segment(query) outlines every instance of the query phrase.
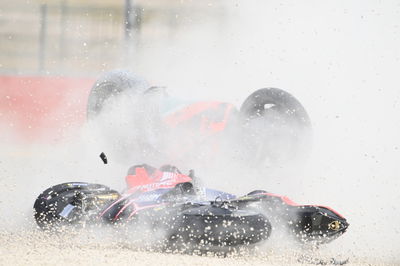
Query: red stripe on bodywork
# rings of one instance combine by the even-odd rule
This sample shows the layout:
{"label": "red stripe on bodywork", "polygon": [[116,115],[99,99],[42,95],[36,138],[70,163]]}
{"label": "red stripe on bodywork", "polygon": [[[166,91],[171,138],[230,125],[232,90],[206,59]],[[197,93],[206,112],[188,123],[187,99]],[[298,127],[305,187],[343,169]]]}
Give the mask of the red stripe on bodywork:
{"label": "red stripe on bodywork", "polygon": [[119,217],[125,210],[125,209],[131,205],[133,205],[135,208],[133,209],[136,209],[136,204],[135,204],[133,200],[131,200],[126,204],[121,208],[121,209],[115,216],[113,219],[113,221],[116,221]]}
{"label": "red stripe on bodywork", "polygon": [[181,123],[188,120],[192,117],[208,109],[212,108],[216,108],[221,102],[199,102],[190,105],[177,112],[170,115],[165,118],[165,122],[169,125],[172,126],[176,126]]}
{"label": "red stripe on bodywork", "polygon": [[261,194],[267,195],[272,197],[276,197],[281,199],[284,203],[291,206],[295,206],[299,207],[301,206],[308,207],[306,206],[316,207],[325,208],[331,211],[340,217],[344,219],[344,217],[336,211],[329,207],[320,205],[303,205],[296,203],[290,199],[286,196],[284,196],[272,193],[263,193]]}
{"label": "red stripe on bodywork", "polygon": [[296,203],[290,199],[286,196],[284,196],[272,193],[263,193],[261,194],[267,195],[272,197],[276,197],[281,199],[282,201],[288,205],[293,206],[301,206],[301,205]]}
{"label": "red stripe on bodywork", "polygon": [[100,213],[99,217],[101,217],[114,206],[122,201],[126,199],[131,195],[129,194],[130,195],[125,195],[120,198],[114,202],[109,206],[102,212]]}
{"label": "red stripe on bodywork", "polygon": [[165,203],[160,203],[162,204],[146,205],[148,206],[139,207],[136,205],[135,204],[135,208],[129,216],[128,219],[129,219],[134,215],[136,215],[139,211],[151,208],[153,208],[165,205]]}

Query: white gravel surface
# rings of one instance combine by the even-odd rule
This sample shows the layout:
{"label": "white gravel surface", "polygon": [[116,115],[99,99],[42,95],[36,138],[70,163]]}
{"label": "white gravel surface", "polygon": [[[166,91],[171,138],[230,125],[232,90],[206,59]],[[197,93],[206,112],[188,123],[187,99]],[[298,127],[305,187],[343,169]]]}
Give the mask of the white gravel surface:
{"label": "white gravel surface", "polygon": [[[128,243],[120,241],[113,241],[106,243],[88,236],[84,238],[73,235],[68,235],[58,236],[45,234],[42,232],[29,231],[23,232],[14,233],[6,232],[0,233],[0,265],[308,265],[298,261],[299,253],[284,251],[256,251],[251,254],[247,253],[243,254],[233,254],[226,257],[216,256],[211,254],[205,255],[192,255],[168,253],[163,253],[156,251],[144,251]],[[375,259],[357,258],[351,257],[350,261],[347,265],[398,265],[399,261],[388,261]],[[329,262],[329,257],[325,256],[319,257]]]}
{"label": "white gravel surface", "polygon": [[[400,265],[400,217],[399,212],[400,192],[400,118],[399,70],[400,66],[400,6],[398,1],[347,1],[263,1],[248,0],[244,1],[227,1],[231,21],[220,27],[199,23],[200,27],[182,27],[170,43],[143,45],[141,59],[136,66],[156,85],[170,85],[171,94],[221,99],[240,104],[249,93],[260,87],[275,86],[288,90],[300,100],[309,112],[314,130],[314,152],[307,164],[279,176],[229,176],[207,175],[203,172],[207,167],[196,169],[207,185],[238,193],[246,193],[248,188],[261,189],[288,195],[297,202],[331,206],[347,218],[351,225],[346,234],[316,253],[315,257],[337,257],[350,259],[349,265]],[[105,168],[97,157],[100,151],[91,148],[90,137],[82,140],[69,139],[66,144],[46,145],[18,142],[9,134],[0,130],[0,265],[256,265],[299,265],[298,252],[281,243],[278,249],[272,244],[261,247],[253,254],[242,254],[225,257],[172,254],[140,250],[137,245],[118,237],[114,239],[97,233],[48,235],[37,230],[33,224],[32,205],[37,195],[51,185],[67,181],[101,182],[117,189],[122,189],[126,166],[111,163]],[[222,169],[231,167],[221,163]]]}

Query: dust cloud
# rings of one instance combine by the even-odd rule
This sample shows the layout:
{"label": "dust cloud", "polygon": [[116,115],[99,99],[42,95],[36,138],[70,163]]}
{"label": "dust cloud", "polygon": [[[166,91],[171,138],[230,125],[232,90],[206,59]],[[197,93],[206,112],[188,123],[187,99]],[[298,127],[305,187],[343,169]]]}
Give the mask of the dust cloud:
{"label": "dust cloud", "polygon": [[[259,88],[272,86],[287,90],[303,104],[311,117],[313,132],[312,150],[309,158],[289,167],[285,165],[272,169],[265,167],[259,170],[236,169],[227,173],[224,169],[235,168],[225,162],[224,158],[217,158],[222,170],[207,171],[207,164],[198,163],[196,170],[205,185],[243,194],[254,188],[289,195],[295,202],[325,205],[332,207],[348,219],[350,227],[344,235],[322,249],[322,253],[350,257],[354,264],[371,264],[399,263],[400,250],[399,211],[400,195],[399,166],[400,128],[399,84],[400,54],[400,6],[397,1],[278,1],[226,1],[228,22],[217,27],[205,20],[188,30],[184,26],[173,43],[143,44],[139,62],[132,63],[129,69],[143,75],[153,85],[167,85],[170,94],[189,99],[216,99],[234,103],[238,107],[249,94]],[[2,132],[3,143],[0,153],[0,167],[1,183],[0,206],[3,248],[9,242],[15,254],[39,248],[32,242],[37,241],[56,253],[61,249],[38,236],[32,217],[32,206],[36,195],[51,185],[67,181],[82,181],[103,183],[117,189],[123,189],[123,179],[129,162],[122,162],[112,155],[110,165],[103,165],[98,156],[104,144],[97,141],[104,130],[93,130],[90,125],[73,129],[74,136],[56,143],[23,143],[11,132]],[[134,254],[131,260],[153,262],[154,255],[131,250],[119,244],[118,249],[92,240],[91,245],[81,246],[68,240],[70,251],[82,250],[83,256],[92,257],[98,256],[100,250],[106,252],[110,262],[121,263],[113,257],[118,253],[121,260]],[[280,259],[280,255],[268,253],[271,247],[267,244],[262,248],[265,253],[255,258],[238,259],[240,263],[281,265],[297,263]],[[165,259],[164,263],[223,263],[235,264],[237,259],[222,259],[182,256],[178,258],[157,254]],[[113,109],[107,119],[119,124],[122,138],[134,130],[122,114],[112,117]],[[22,232],[30,232],[27,236],[31,243],[24,242],[24,234],[11,236],[8,232]],[[161,157],[156,157],[156,166],[167,162]],[[34,254],[22,256],[33,260],[41,257]],[[132,158],[133,164],[149,157]],[[191,165],[183,165],[186,171]]]}
{"label": "dust cloud", "polygon": [[[396,162],[399,155],[399,106],[398,79],[400,37],[398,16],[400,8],[396,1],[341,1],[332,3],[316,1],[284,1],[279,3],[255,1],[236,1],[231,4],[231,21],[216,39],[205,38],[204,31],[187,34],[182,46],[177,45],[169,49],[169,53],[175,55],[172,70],[156,76],[164,83],[179,86],[181,95],[194,93],[197,97],[218,97],[238,104],[253,90],[267,85],[286,89],[300,100],[309,112],[313,125],[313,153],[307,164],[298,169],[285,169],[286,174],[278,176],[273,174],[252,183],[255,187],[287,194],[300,203],[315,203],[331,206],[347,217],[351,225],[349,231],[329,247],[358,256],[389,258],[398,258],[400,251],[399,231],[396,225],[399,221],[398,207],[400,182],[398,178],[399,167]],[[226,183],[236,188],[248,180],[239,175],[225,177]],[[159,74],[153,67],[147,72],[149,76]]]}

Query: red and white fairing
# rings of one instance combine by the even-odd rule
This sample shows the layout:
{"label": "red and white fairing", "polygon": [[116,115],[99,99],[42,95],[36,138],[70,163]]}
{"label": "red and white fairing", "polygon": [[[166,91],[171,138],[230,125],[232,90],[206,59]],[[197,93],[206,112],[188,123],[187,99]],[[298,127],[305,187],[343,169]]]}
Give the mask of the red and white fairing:
{"label": "red and white fairing", "polygon": [[142,210],[157,207],[166,204],[158,198],[168,191],[176,187],[177,184],[192,182],[192,178],[177,171],[164,171],[150,167],[146,165],[141,166],[135,166],[128,170],[128,174],[125,179],[127,186],[126,190],[119,199],[105,209],[100,215],[100,217],[104,217],[104,215],[117,208],[119,210],[112,216],[112,221],[116,221],[120,218],[124,217],[129,219]]}

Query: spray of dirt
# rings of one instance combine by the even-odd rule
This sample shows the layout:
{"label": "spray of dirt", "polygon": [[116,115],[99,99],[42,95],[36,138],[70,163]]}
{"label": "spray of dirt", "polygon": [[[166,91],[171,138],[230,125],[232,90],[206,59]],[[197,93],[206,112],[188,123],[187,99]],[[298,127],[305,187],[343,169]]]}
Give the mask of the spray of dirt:
{"label": "spray of dirt", "polygon": [[[278,3],[255,1],[237,1],[230,9],[231,20],[219,37],[210,41],[203,30],[187,33],[179,45],[167,48],[166,54],[170,54],[174,61],[168,61],[170,71],[166,72],[160,59],[159,68],[142,66],[153,80],[162,84],[171,84],[171,89],[182,95],[194,94],[196,98],[213,96],[238,104],[253,90],[265,86],[274,86],[286,89],[299,98],[311,116],[314,134],[313,154],[305,168],[284,169],[285,174],[275,173],[251,181],[253,186],[290,195],[293,199],[302,203],[315,203],[331,206],[348,217],[351,227],[345,235],[326,248],[358,256],[389,258],[398,258],[400,250],[399,233],[396,225],[399,221],[397,204],[399,200],[398,191],[400,184],[397,177],[399,169],[395,161],[399,154],[398,146],[399,120],[397,116],[399,97],[397,90],[398,78],[395,71],[399,66],[399,31],[397,17],[399,6],[392,2],[383,2],[370,1],[362,3],[355,1],[330,4],[313,1],[304,2],[286,1]],[[225,188],[238,191],[244,180],[242,175],[228,175],[217,179],[226,181]],[[217,176],[213,171],[206,176]]]}
{"label": "spray of dirt", "polygon": [[[316,203],[331,206],[348,217],[351,227],[345,235],[326,248],[360,256],[390,258],[398,258],[400,249],[399,234],[396,225],[399,221],[398,210],[398,191],[400,184],[397,177],[399,169],[395,161],[399,154],[398,146],[399,120],[397,116],[399,96],[397,89],[398,78],[395,71],[399,66],[399,31],[397,17],[400,8],[395,3],[370,1],[362,3],[355,1],[330,4],[313,1],[304,2],[286,1],[278,3],[255,1],[237,1],[235,7],[231,6],[233,20],[214,42],[197,32],[185,36],[182,47],[178,45],[167,50],[176,57],[170,72],[161,75],[152,67],[148,73],[157,77],[164,84],[178,85],[182,88],[181,94],[211,95],[239,104],[252,90],[263,86],[270,85],[286,89],[299,98],[310,114],[314,131],[314,152],[305,168],[285,169],[286,174],[276,173],[271,177],[252,180],[255,187],[270,188],[289,195],[295,200],[304,203]],[[241,175],[224,176],[229,188],[236,187],[245,182]]]}
{"label": "spray of dirt", "polygon": [[[398,158],[400,154],[398,137],[400,133],[398,80],[400,36],[398,17],[400,7],[393,2],[363,1],[343,1],[332,3],[287,1],[276,3],[261,1],[238,1],[226,4],[229,21],[220,31],[205,22],[189,32],[183,30],[181,37],[166,49],[164,44],[143,47],[141,57],[149,59],[138,62],[132,69],[145,73],[152,84],[168,85],[169,93],[189,98],[219,99],[239,105],[255,88],[274,86],[288,90],[300,100],[309,112],[313,125],[313,153],[306,164],[288,169],[284,164],[280,169],[267,169],[251,174],[251,179],[243,174],[227,173],[223,171],[207,171],[208,164],[197,163],[196,169],[204,184],[243,194],[251,188],[259,188],[289,195],[299,203],[314,203],[331,206],[347,218],[351,225],[347,233],[323,249],[326,254],[342,254],[366,262],[376,261],[380,263],[397,260],[400,254],[398,205],[400,198],[397,192],[400,188]],[[2,131],[2,148],[0,154],[0,173],[1,177],[0,212],[4,218],[0,223],[3,231],[34,230],[31,207],[36,196],[49,185],[72,180],[103,183],[120,190],[124,187],[123,178],[129,163],[112,159],[108,166],[103,165],[97,156],[103,150],[98,137],[99,131],[87,127],[72,130],[80,134],[57,144],[33,143],[22,143],[14,137],[15,133]],[[134,130],[128,122],[133,117],[127,117],[115,110],[108,113],[108,121],[119,124],[119,129],[106,132],[131,137]],[[224,170],[232,167],[222,158],[216,158]],[[155,165],[167,162],[161,157],[157,157]],[[41,237],[33,236],[32,243]],[[189,164],[182,168],[193,168]],[[209,31],[216,33],[210,37]],[[133,158],[138,161],[146,158]]]}

